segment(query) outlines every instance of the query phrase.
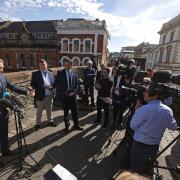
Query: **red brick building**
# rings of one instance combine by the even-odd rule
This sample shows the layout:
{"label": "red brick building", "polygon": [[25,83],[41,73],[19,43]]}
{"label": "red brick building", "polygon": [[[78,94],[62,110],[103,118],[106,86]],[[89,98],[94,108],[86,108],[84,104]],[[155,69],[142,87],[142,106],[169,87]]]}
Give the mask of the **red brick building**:
{"label": "red brick building", "polygon": [[6,66],[6,70],[19,70],[36,69],[38,60],[42,58],[46,59],[50,67],[56,67],[63,64],[65,59],[72,59],[74,65],[86,65],[87,61],[90,59],[99,63],[107,61],[107,45],[109,36],[106,27],[105,21],[98,21],[100,20],[91,21],[83,19],[66,19],[68,20],[35,21],[9,22],[11,21],[0,22],[0,58],[4,59]]}

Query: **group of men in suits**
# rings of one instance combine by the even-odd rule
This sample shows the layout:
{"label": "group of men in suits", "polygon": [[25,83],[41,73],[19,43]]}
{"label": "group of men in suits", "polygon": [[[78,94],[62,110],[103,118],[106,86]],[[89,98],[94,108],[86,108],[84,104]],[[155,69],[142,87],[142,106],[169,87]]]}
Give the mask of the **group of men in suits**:
{"label": "group of men in suits", "polygon": [[[71,110],[73,122],[74,124],[73,129],[82,131],[84,129],[79,126],[78,119],[77,96],[76,98],[78,86],[78,78],[76,73],[72,71],[72,60],[66,60],[64,64],[64,68],[62,71],[58,71],[56,76],[53,75],[51,71],[48,70],[47,62],[43,58],[39,62],[39,70],[32,73],[31,86],[33,87],[26,90],[19,88],[10,82],[3,74],[4,63],[2,59],[0,59],[0,99],[4,99],[3,95],[8,89],[17,93],[26,95],[33,96],[37,107],[36,119],[35,130],[39,130],[41,127],[41,121],[42,113],[44,109],[46,110],[47,118],[50,126],[55,127],[58,125],[54,123],[52,116],[52,109],[53,101],[55,93],[55,89],[59,95],[63,105],[64,115],[65,131],[68,132],[70,124],[68,117],[69,110]],[[14,155],[9,149],[8,142],[8,113],[7,108],[2,105],[2,102],[0,105],[0,137],[1,155]],[[0,161],[0,166],[2,165]]]}
{"label": "group of men in suits", "polygon": [[53,75],[48,69],[47,62],[43,59],[39,61],[39,70],[35,72],[32,73],[31,85],[32,87],[35,91],[35,102],[37,106],[36,121],[35,130],[39,130],[41,127],[41,121],[42,113],[44,109],[46,110],[47,118],[49,122],[49,125],[54,127],[58,125],[53,122],[52,114],[51,116],[54,94],[55,96],[55,88],[56,90],[57,95],[58,94],[63,106],[64,114],[65,131],[68,132],[69,130],[70,123],[68,117],[69,110],[71,110],[74,127],[72,127],[76,130],[83,130],[83,128],[79,126],[78,119],[77,99],[76,94],[77,96],[78,84],[78,78],[76,73],[72,71],[72,61],[67,59],[64,63],[64,68],[62,71],[58,71],[56,76]]}

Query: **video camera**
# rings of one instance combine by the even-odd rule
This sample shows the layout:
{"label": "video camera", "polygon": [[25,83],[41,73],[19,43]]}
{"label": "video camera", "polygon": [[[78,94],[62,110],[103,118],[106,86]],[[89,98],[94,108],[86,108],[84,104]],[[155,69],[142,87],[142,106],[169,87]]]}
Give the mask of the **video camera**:
{"label": "video camera", "polygon": [[144,101],[143,92],[146,91],[146,87],[140,84],[136,83],[135,83],[131,85],[131,87],[122,86],[120,91],[121,91],[122,94],[126,94],[127,99],[129,102],[130,103],[136,103],[137,99],[138,101],[139,99],[142,104],[146,103]]}
{"label": "video camera", "polygon": [[180,89],[179,89],[175,86],[180,85],[180,75],[171,75],[173,74],[169,71],[156,71],[153,76],[152,78],[152,82],[150,87],[149,88],[149,95],[158,95],[162,97],[163,98],[169,97],[171,96],[175,98],[180,98]]}

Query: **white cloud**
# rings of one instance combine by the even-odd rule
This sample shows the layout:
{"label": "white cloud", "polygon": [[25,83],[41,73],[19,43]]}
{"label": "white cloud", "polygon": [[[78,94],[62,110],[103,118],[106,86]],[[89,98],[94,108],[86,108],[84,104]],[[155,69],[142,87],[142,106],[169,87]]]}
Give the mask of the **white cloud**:
{"label": "white cloud", "polygon": [[[71,13],[76,14],[85,14],[89,18],[94,19],[98,18],[101,20],[106,20],[110,34],[117,37],[127,37],[128,41],[132,40],[132,42],[137,42],[139,43],[143,41],[148,41],[151,43],[158,43],[159,37],[157,33],[160,29],[163,23],[177,15],[180,5],[180,0],[172,0],[174,1],[166,0],[152,5],[143,11],[141,9],[141,13],[135,16],[127,17],[116,16],[112,13],[108,13],[104,12],[103,7],[105,4],[98,0],[5,0],[2,8],[0,8],[0,17],[8,18],[12,18],[16,11],[24,9],[39,9],[43,7],[46,7],[58,9],[62,8]],[[137,3],[145,3],[145,0],[138,0]]]}

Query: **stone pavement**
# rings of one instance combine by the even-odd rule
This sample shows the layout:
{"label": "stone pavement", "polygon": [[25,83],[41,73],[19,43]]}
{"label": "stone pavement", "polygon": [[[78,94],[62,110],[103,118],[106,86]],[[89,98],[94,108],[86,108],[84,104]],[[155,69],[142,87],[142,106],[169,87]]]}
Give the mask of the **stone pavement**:
{"label": "stone pavement", "polygon": [[[59,125],[56,127],[48,127],[45,121],[46,117],[43,113],[43,127],[38,131],[34,131],[35,113],[35,108],[27,112],[27,116],[25,120],[22,120],[27,146],[31,154],[37,161],[40,165],[36,171],[27,167],[32,173],[32,177],[28,178],[25,173],[21,179],[35,179],[41,180],[46,172],[58,163],[67,169],[73,174],[78,177],[79,180],[100,180],[104,177],[113,177],[120,169],[124,151],[121,147],[115,157],[112,152],[123,136],[124,131],[116,131],[113,136],[110,142],[110,133],[106,130],[101,129],[100,125],[95,127],[92,122],[96,117],[96,111],[92,112],[79,110],[79,116],[80,124],[85,130],[81,132],[71,130],[68,134],[64,132],[64,126],[62,114],[62,110],[58,107],[55,106],[53,110],[53,116],[55,121]],[[166,166],[167,164],[174,166],[180,161],[180,139],[178,139],[176,143],[161,155],[159,159],[159,165]],[[6,169],[0,169],[0,179],[7,179],[17,167],[17,161],[13,161],[11,164],[7,163]],[[13,119],[11,117],[9,138],[10,138],[11,149],[17,151],[16,133]],[[160,150],[166,146],[178,133],[167,130],[160,146]],[[160,174],[163,175],[165,180],[180,179],[178,176],[166,170],[160,170]],[[25,161],[33,165],[35,165],[31,158],[26,156]],[[5,161],[9,161],[9,158],[4,159],[0,158]],[[111,144],[108,147],[107,144]],[[14,176],[12,179],[16,179]]]}

